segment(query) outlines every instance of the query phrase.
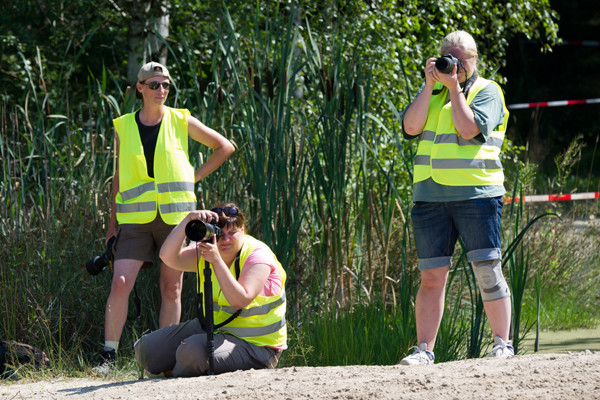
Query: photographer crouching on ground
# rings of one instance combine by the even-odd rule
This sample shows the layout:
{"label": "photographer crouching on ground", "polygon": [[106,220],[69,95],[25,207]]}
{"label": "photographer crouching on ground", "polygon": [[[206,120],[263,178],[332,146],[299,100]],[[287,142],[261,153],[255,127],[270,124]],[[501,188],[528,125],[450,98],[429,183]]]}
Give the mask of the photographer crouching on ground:
{"label": "photographer crouching on ground", "polygon": [[[235,204],[223,203],[210,210],[191,211],[170,234],[165,241],[160,252],[161,259],[172,268],[182,271],[197,272],[198,292],[207,293],[206,276],[201,270],[209,263],[211,267],[207,277],[212,281],[212,295],[205,299],[203,308],[214,316],[214,348],[210,342],[213,329],[207,328],[201,320],[211,316],[207,315],[179,324],[160,329],[144,336],[135,343],[135,351],[137,360],[151,376],[162,374],[167,377],[188,377],[250,369],[274,368],[277,364],[282,351],[287,348],[285,286],[286,274],[282,266],[267,245],[245,233],[245,217]],[[210,362],[214,362],[214,371],[209,371],[212,366]],[[186,238],[193,240],[186,246]]]}

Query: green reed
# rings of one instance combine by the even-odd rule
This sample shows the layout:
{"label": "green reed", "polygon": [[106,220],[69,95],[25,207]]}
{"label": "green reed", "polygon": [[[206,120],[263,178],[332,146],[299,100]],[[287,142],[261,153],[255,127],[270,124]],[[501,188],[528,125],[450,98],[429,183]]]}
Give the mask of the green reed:
{"label": "green reed", "polygon": [[318,318],[313,318],[303,330],[302,346],[310,349],[310,355],[305,365],[314,366],[339,365],[388,365],[397,363],[402,357],[405,351],[397,344],[403,341],[404,333],[400,327],[405,316],[399,312],[382,305],[380,301],[376,300],[370,304],[359,304],[350,309],[341,310],[333,307],[318,314]]}

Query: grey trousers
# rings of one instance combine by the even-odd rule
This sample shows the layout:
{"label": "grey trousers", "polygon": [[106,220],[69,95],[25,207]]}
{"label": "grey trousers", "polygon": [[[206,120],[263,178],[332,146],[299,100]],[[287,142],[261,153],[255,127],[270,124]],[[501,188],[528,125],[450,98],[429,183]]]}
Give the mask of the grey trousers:
{"label": "grey trousers", "polygon": [[[189,321],[163,328],[145,335],[136,342],[134,346],[137,361],[150,373],[155,374],[171,371],[174,377],[190,377],[204,375],[208,373],[209,366],[207,348],[207,336],[198,319]],[[228,334],[218,333],[214,335],[214,370],[216,374],[239,370],[271,368],[275,368],[278,362],[281,351],[277,349],[257,346],[244,340]]]}

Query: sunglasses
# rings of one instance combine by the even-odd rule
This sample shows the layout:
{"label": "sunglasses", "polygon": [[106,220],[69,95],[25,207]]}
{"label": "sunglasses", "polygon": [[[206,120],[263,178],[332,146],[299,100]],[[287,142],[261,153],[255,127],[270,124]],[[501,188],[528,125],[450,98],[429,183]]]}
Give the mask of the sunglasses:
{"label": "sunglasses", "polygon": [[239,215],[239,211],[236,207],[231,206],[222,208],[219,207],[211,209],[211,211],[216,213],[219,215],[223,214],[228,217],[235,217]]}
{"label": "sunglasses", "polygon": [[170,83],[168,82],[164,82],[160,83],[155,81],[156,82],[144,83],[143,84],[148,86],[151,90],[157,90],[161,85],[164,90],[169,90],[170,86]]}

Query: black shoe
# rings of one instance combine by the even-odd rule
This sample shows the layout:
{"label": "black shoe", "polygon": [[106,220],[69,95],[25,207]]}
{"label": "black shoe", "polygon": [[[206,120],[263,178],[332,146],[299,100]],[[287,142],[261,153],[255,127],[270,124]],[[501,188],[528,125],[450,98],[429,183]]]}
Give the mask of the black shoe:
{"label": "black shoe", "polygon": [[99,373],[108,373],[115,364],[116,362],[116,350],[112,349],[108,350],[103,350],[99,356],[95,366],[93,370]]}

